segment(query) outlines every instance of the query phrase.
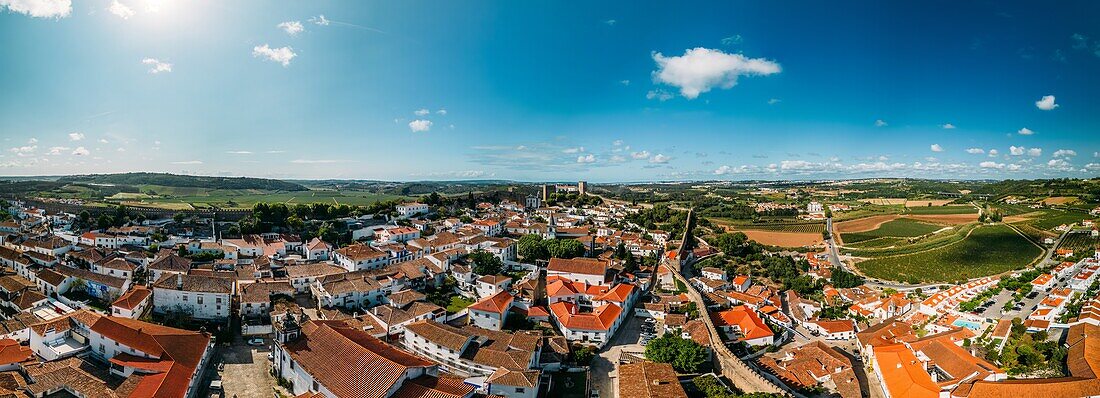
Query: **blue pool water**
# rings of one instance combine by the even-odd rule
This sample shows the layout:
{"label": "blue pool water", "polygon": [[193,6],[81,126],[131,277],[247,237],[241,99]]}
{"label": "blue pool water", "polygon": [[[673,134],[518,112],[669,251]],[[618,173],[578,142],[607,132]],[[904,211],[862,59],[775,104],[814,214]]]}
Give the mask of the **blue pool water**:
{"label": "blue pool water", "polygon": [[981,327],[980,323],[969,321],[962,319],[958,319],[953,322],[953,326],[962,327],[968,328],[974,331],[979,331]]}

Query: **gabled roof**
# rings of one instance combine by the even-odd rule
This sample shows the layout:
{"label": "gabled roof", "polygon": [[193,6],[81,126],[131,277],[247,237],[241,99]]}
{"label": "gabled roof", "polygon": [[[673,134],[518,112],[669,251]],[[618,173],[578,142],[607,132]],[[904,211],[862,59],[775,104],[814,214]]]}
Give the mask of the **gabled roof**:
{"label": "gabled roof", "polygon": [[596,301],[609,301],[619,303],[625,303],[633,294],[635,290],[635,286],[629,283],[620,283],[604,294],[595,298]]}
{"label": "gabled roof", "polygon": [[939,398],[940,387],[934,382],[910,349],[903,344],[895,344],[874,347],[875,360],[881,373],[882,380],[885,384],[891,397],[900,398]]}
{"label": "gabled roof", "polygon": [[548,272],[549,271],[589,275],[605,276],[608,267],[606,263],[598,259],[582,258],[565,259],[559,258],[551,258],[547,267]]}
{"label": "gabled roof", "polygon": [[191,260],[180,256],[174,253],[170,253],[165,256],[158,258],[149,264],[149,268],[157,270],[178,272],[185,273],[191,269]]}
{"label": "gabled roof", "polygon": [[716,326],[722,326],[737,327],[744,336],[744,340],[750,340],[772,336],[774,336],[774,334],[755,312],[748,305],[742,305],[711,315],[714,321]]}
{"label": "gabled roof", "polygon": [[607,332],[611,330],[622,311],[622,310],[617,304],[606,304],[589,313],[579,313],[577,305],[571,302],[564,301],[560,301],[550,305],[550,311],[562,326],[569,329]]}
{"label": "gabled roof", "polygon": [[498,314],[502,314],[510,308],[514,298],[508,291],[501,291],[489,297],[487,297],[473,304],[468,308],[475,310],[494,313]]}
{"label": "gabled roof", "polygon": [[132,310],[147,299],[151,295],[151,291],[145,287],[140,285],[135,287],[118,298],[111,306],[122,308],[128,310]]}
{"label": "gabled roof", "polygon": [[383,398],[415,368],[430,368],[434,364],[383,342],[363,331],[348,326],[341,321],[324,321],[312,320],[302,325],[302,335],[296,340],[285,344],[284,348],[299,366],[334,395],[345,398]]}

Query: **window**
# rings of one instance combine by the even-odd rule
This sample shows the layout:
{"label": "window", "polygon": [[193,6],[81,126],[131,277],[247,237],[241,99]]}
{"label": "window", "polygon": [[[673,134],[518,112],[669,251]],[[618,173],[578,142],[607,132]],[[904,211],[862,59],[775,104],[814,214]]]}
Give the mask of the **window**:
{"label": "window", "polygon": [[523,388],[515,388],[515,392],[519,394],[521,394],[525,392],[525,389]]}
{"label": "window", "polygon": [[216,303],[220,304],[221,302],[222,304],[222,299],[221,297],[217,297],[216,299]]}
{"label": "window", "polygon": [[202,305],[203,303],[203,296],[198,296],[196,300],[197,304]]}

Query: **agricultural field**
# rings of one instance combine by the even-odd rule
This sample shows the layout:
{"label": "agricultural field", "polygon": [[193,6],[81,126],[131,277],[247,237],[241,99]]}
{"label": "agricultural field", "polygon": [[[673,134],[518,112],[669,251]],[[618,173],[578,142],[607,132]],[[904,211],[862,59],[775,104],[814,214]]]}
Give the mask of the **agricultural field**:
{"label": "agricultural field", "polygon": [[857,243],[874,239],[887,237],[902,238],[916,237],[928,234],[944,228],[941,226],[917,221],[905,218],[900,218],[893,220],[884,222],[875,229],[869,231],[848,233],[841,233],[841,239],[846,244]]}
{"label": "agricultural field", "polygon": [[164,208],[174,210],[214,207],[225,208],[250,208],[257,203],[275,203],[296,204],[322,203],[356,205],[368,205],[376,202],[403,198],[402,196],[364,191],[342,191],[326,189],[316,189],[304,191],[268,191],[252,189],[207,189],[195,187],[173,187],[149,185],[140,185],[141,193],[119,193],[104,199],[114,203],[120,203],[132,206]]}
{"label": "agricultural field", "polygon": [[933,199],[929,200],[908,200],[905,202],[905,206],[910,208],[919,207],[936,207],[943,206],[954,201],[950,199]]}
{"label": "agricultural field", "polygon": [[972,206],[966,205],[954,205],[950,206],[933,206],[907,207],[908,214],[931,215],[965,214],[978,214],[978,209]]}
{"label": "agricultural field", "polygon": [[1064,205],[1073,203],[1078,202],[1079,198],[1075,196],[1057,196],[1053,197],[1049,197],[1042,200],[1043,203],[1049,205]]}
{"label": "agricultural field", "polygon": [[868,249],[892,247],[893,246],[902,245],[908,242],[908,238],[886,237],[879,237],[876,238],[860,241],[853,243],[843,242],[843,246],[861,249]]}
{"label": "agricultural field", "polygon": [[1079,222],[1093,217],[1087,213],[1078,211],[1068,211],[1052,209],[1044,209],[1043,214],[1032,220],[1027,223],[1041,230],[1050,230],[1063,224],[1070,224]]}
{"label": "agricultural field", "polygon": [[728,219],[716,218],[709,219],[717,225],[724,227],[727,231],[738,231],[743,233],[751,239],[765,245],[792,248],[820,245],[823,241],[824,223],[735,223]]}
{"label": "agricultural field", "polygon": [[868,199],[859,199],[859,201],[876,205],[890,206],[891,205],[905,205],[907,198],[870,198]]}
{"label": "agricultural field", "polygon": [[1091,237],[1091,234],[1087,231],[1080,232],[1075,232],[1067,234],[1058,247],[1058,249],[1066,248],[1078,252],[1083,252],[1095,249],[1100,246],[1100,239]]}
{"label": "agricultural field", "polygon": [[987,225],[977,227],[961,240],[929,249],[906,254],[884,256],[859,262],[856,266],[866,275],[877,278],[909,282],[949,282],[971,278],[996,274],[1025,267],[1034,261],[1044,252],[1006,225]]}

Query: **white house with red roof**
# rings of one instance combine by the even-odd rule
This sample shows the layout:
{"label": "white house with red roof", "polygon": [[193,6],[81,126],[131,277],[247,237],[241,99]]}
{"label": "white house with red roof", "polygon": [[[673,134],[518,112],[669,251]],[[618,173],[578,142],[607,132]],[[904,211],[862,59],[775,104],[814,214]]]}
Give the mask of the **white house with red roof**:
{"label": "white house with red roof", "polygon": [[319,238],[315,237],[303,246],[304,255],[307,260],[328,260],[330,256],[331,247]]}
{"label": "white house with red roof", "polygon": [[514,302],[514,297],[508,291],[502,291],[485,298],[471,305],[467,308],[468,312],[468,323],[485,329],[494,330],[500,330],[503,328],[508,312],[512,307]]}
{"label": "white house with red roof", "polygon": [[740,341],[752,346],[770,345],[774,340],[774,334],[752,308],[746,305],[740,305],[712,315],[715,326],[724,332],[732,341]]}
{"label": "white house with red roof", "polygon": [[111,313],[113,316],[137,319],[141,317],[149,306],[151,302],[152,291],[145,287],[139,285],[125,293],[112,303]]}
{"label": "white house with red roof", "polygon": [[560,301],[550,305],[550,313],[552,322],[557,326],[564,337],[568,340],[601,347],[606,344],[625,318],[623,309],[614,303],[608,303],[598,307],[591,312],[582,312],[577,304],[566,301]]}
{"label": "white house with red roof", "polygon": [[350,271],[367,270],[380,268],[389,264],[389,255],[388,253],[363,244],[353,244],[337,250],[332,255],[336,264]]}

